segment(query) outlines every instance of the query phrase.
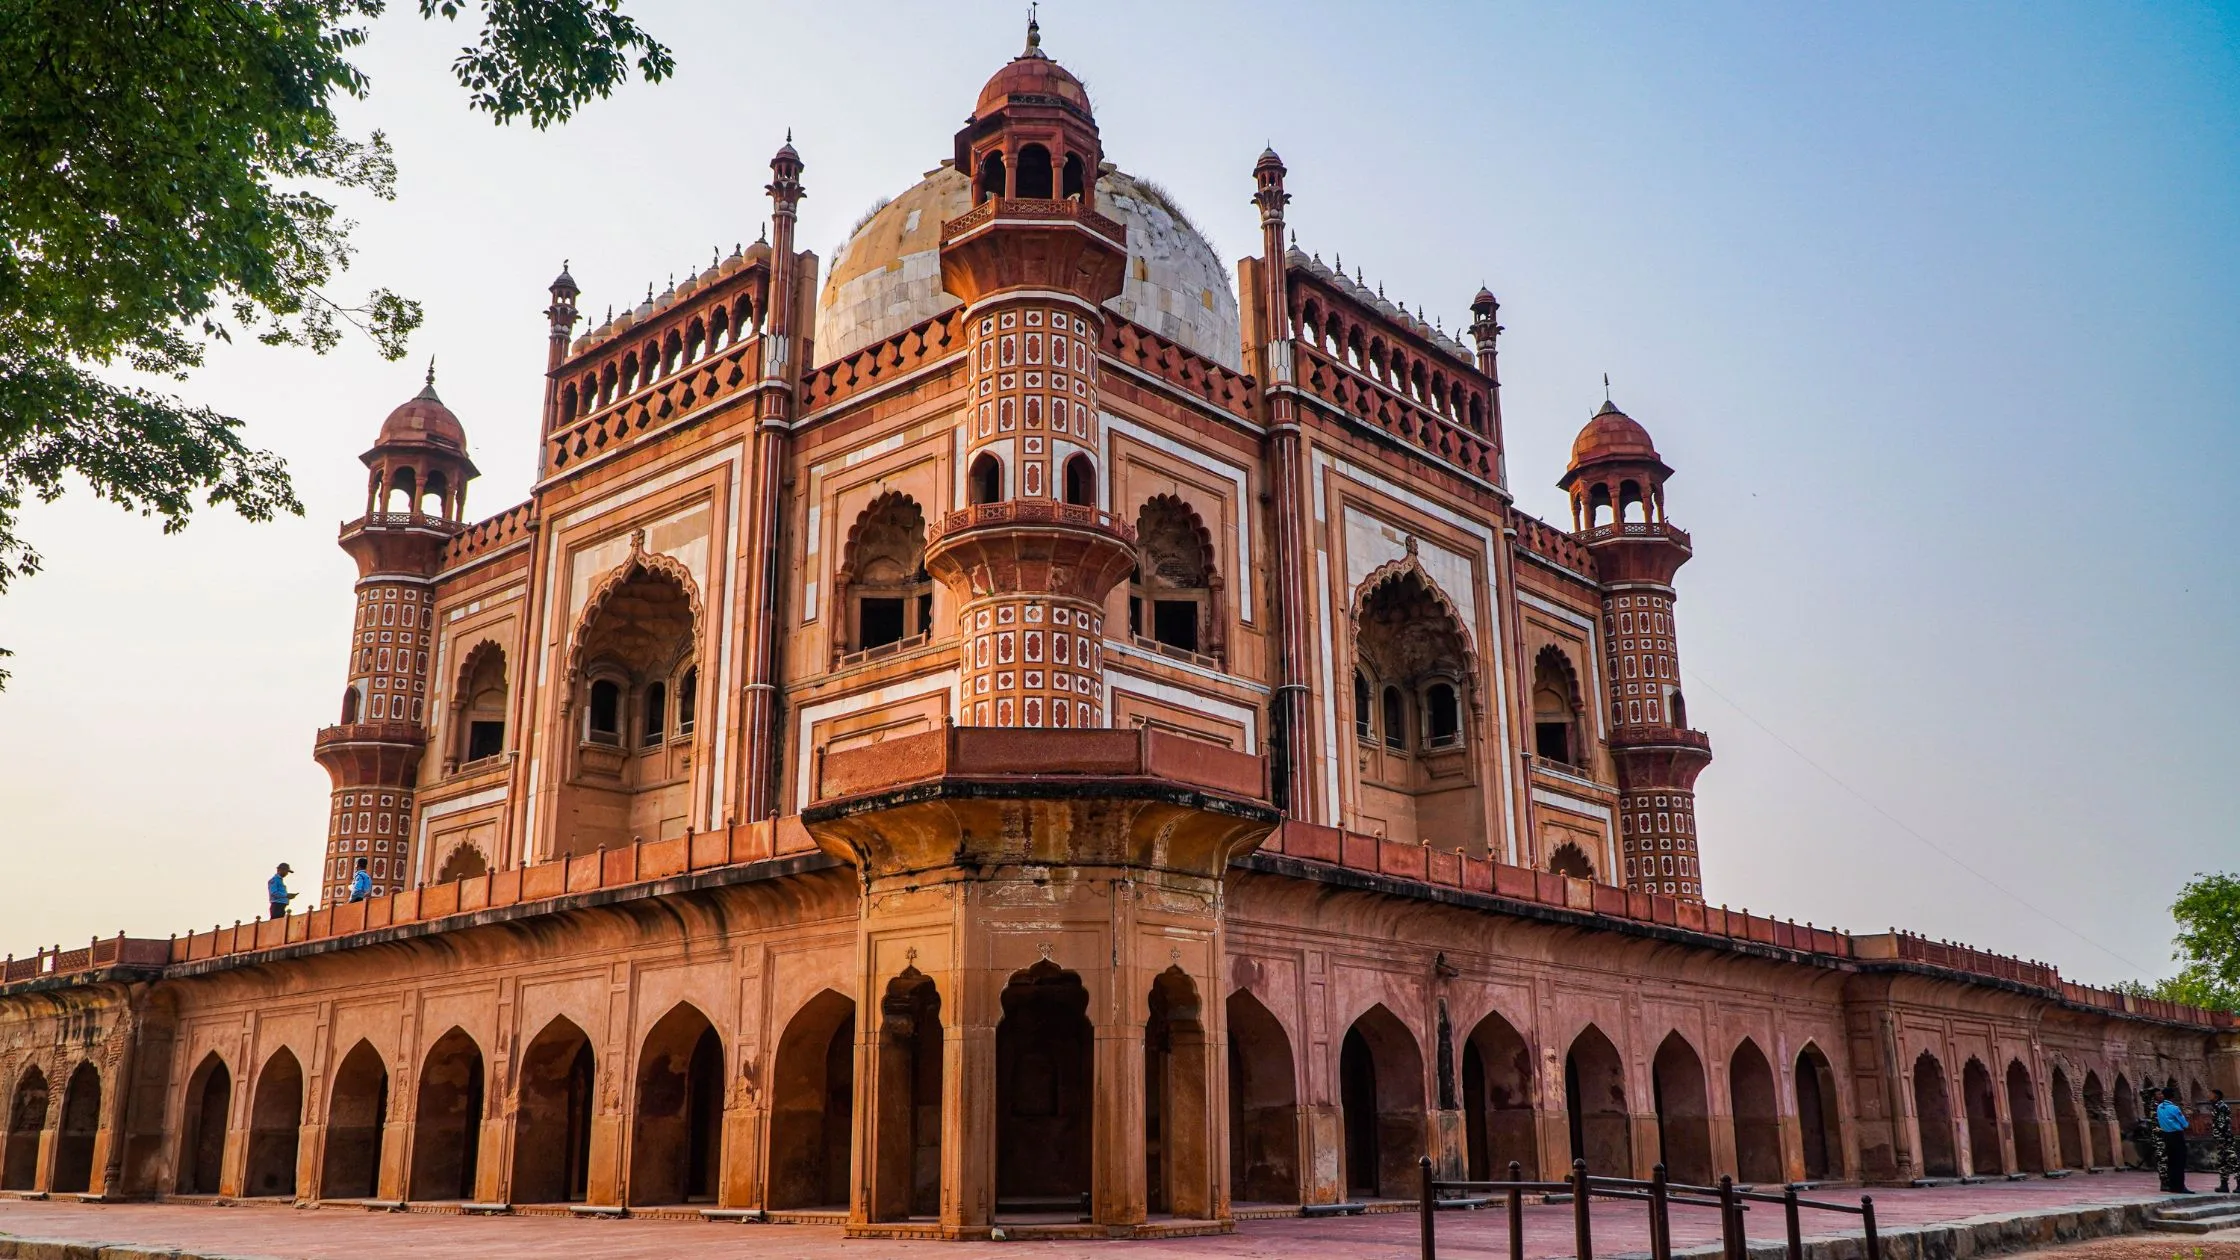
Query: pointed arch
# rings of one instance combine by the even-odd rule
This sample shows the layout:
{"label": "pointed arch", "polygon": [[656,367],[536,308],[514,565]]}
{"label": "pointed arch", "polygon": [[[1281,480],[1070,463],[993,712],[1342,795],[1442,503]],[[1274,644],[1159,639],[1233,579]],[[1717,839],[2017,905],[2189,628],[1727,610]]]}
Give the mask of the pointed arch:
{"label": "pointed arch", "polygon": [[771,1132],[768,1201],[773,1208],[846,1207],[848,1200],[854,1089],[855,1002],[829,987],[809,999],[788,1021],[778,1043],[770,1079]]}
{"label": "pointed arch", "polygon": [[318,1194],[321,1199],[363,1199],[378,1197],[383,1139],[388,1116],[388,1071],[381,1055],[369,1041],[361,1038],[344,1057],[334,1074],[327,1114],[324,1156]]}
{"label": "pointed arch", "polygon": [[251,1101],[249,1141],[242,1194],[253,1197],[295,1197],[298,1190],[297,1167],[301,1125],[304,1112],[304,1078],[299,1059],[285,1046],[273,1051],[258,1074]]}
{"label": "pointed arch", "polygon": [[1517,1162],[1527,1170],[1538,1169],[1537,1116],[1533,1106],[1535,1063],[1530,1047],[1516,1027],[1498,1011],[1489,1011],[1465,1036],[1462,1059],[1463,1102],[1467,1172],[1474,1181],[1505,1176],[1509,1162]]}
{"label": "pointed arch", "polygon": [[1178,495],[1161,494],[1148,497],[1137,511],[1136,524],[1141,559],[1130,588],[1130,632],[1164,647],[1221,658],[1225,656],[1224,616],[1221,605],[1222,584],[1213,536],[1196,510]]}
{"label": "pointed arch", "polygon": [[203,1058],[188,1078],[180,1129],[180,1149],[175,1186],[176,1194],[219,1194],[232,1096],[231,1071],[217,1051],[211,1050]]}
{"label": "pointed arch", "polygon": [[2017,1058],[2011,1060],[2005,1074],[2007,1113],[2011,1125],[2015,1155],[2016,1172],[2041,1173],[2046,1171],[2036,1089],[2029,1069]]}
{"label": "pointed arch", "polygon": [[582,1202],[587,1191],[592,1118],[596,1101],[597,1065],[591,1043],[579,1026],[565,1016],[555,1016],[536,1036],[521,1057],[517,1073],[511,1201],[519,1203]]}
{"label": "pointed arch", "polygon": [[1293,1204],[1300,1201],[1296,1062],[1289,1037],[1280,1020],[1248,989],[1238,989],[1227,998],[1231,1187],[1236,1200]]}
{"label": "pointed arch", "polygon": [[1552,872],[1576,878],[1592,880],[1596,876],[1591,858],[1575,842],[1566,840],[1556,846],[1549,854],[1548,869]]}
{"label": "pointed arch", "polygon": [[2084,1138],[2085,1129],[2078,1111],[2077,1095],[2065,1066],[2057,1060],[2052,1067],[2050,1085],[2056,1134],[2056,1151],[2060,1167],[2074,1169],[2087,1168]]}
{"label": "pointed arch", "polygon": [[834,645],[840,655],[906,645],[928,636],[932,617],[933,583],[925,568],[926,518],[923,507],[907,494],[889,490],[872,499],[851,525],[843,550],[843,563],[834,580],[840,595]]}
{"label": "pointed arch", "polygon": [[1994,1082],[1989,1068],[1979,1059],[1970,1057],[1964,1066],[1962,1088],[1970,1154],[1970,1171],[1976,1175],[2004,1174],[2006,1168]]}
{"label": "pointed arch", "polygon": [[1408,1194],[1417,1161],[1426,1151],[1425,1073],[1423,1056],[1417,1038],[1389,1008],[1379,1002],[1353,1020],[1340,1044],[1339,1080],[1345,1139],[1344,1154],[1346,1185],[1351,1194],[1398,1197]]}
{"label": "pointed arch", "polygon": [[1805,1175],[1809,1181],[1845,1175],[1835,1074],[1823,1051],[1809,1039],[1799,1052],[1795,1065],[1794,1086]]}
{"label": "pointed arch", "polygon": [[2081,1102],[2089,1137],[2089,1158],[2093,1167],[2111,1168],[2116,1165],[2115,1149],[2111,1134],[2116,1120],[2097,1070],[2086,1069],[2081,1092]]}
{"label": "pointed arch", "polygon": [[640,1049],[634,1100],[628,1201],[634,1206],[717,1201],[720,1186],[726,1049],[711,1020],[691,1002],[678,1002],[649,1029]]}
{"label": "pointed arch", "polygon": [[871,1220],[885,1221],[938,1213],[940,1207],[943,1122],[943,1038],[941,994],[931,978],[910,966],[889,981],[879,1004],[874,1086],[868,1091],[873,1109],[867,1155]]}
{"label": "pointed arch", "polygon": [[1087,1014],[1089,994],[1080,977],[1046,959],[1012,976],[1001,994],[1002,1015],[996,1030],[996,1194],[998,1210],[1050,1210],[1050,1204],[1078,1200],[1091,1191],[1095,1084],[1094,1032]]}
{"label": "pointed arch", "polygon": [[1733,1120],[1737,1177],[1744,1182],[1771,1184],[1784,1180],[1776,1086],[1772,1065],[1753,1038],[1745,1037],[1736,1047],[1729,1061],[1729,1097]]}
{"label": "pointed arch", "polygon": [[567,681],[571,686],[583,677],[596,646],[590,638],[608,604],[631,583],[642,580],[674,582],[683,595],[690,621],[689,645],[681,656],[696,661],[703,656],[705,621],[701,593],[687,566],[665,553],[644,551],[642,534],[633,538],[632,556],[600,578],[576,619],[571,637]]}
{"label": "pointed arch", "polygon": [[1912,1071],[1915,1113],[1920,1138],[1922,1175],[1934,1177],[1959,1176],[1955,1127],[1946,1072],[1940,1059],[1932,1051],[1924,1050],[1916,1058]]}
{"label": "pointed arch", "polygon": [[480,1138],[485,1115],[486,1076],[481,1048],[462,1027],[452,1026],[428,1049],[419,1076],[408,1198],[418,1201],[470,1200],[476,1197]]}
{"label": "pointed arch", "polygon": [[455,746],[451,755],[461,764],[476,762],[503,752],[506,743],[509,687],[506,652],[496,641],[486,638],[477,642],[465,655],[455,679],[451,702]]}
{"label": "pointed arch", "polygon": [[1594,1023],[1588,1023],[1574,1038],[1566,1054],[1565,1071],[1566,1106],[1572,1159],[1584,1159],[1590,1171],[1605,1176],[1631,1176],[1633,1171],[1632,1128],[1625,1088],[1624,1063],[1615,1045]]}
{"label": "pointed arch", "polygon": [[50,1104],[50,1091],[46,1075],[37,1064],[28,1064],[23,1071],[10,1094],[5,1141],[4,1162],[0,1162],[0,1190],[31,1191],[35,1183],[40,1134],[46,1127]]}
{"label": "pointed arch", "polygon": [[1675,1029],[1661,1042],[1652,1063],[1653,1101],[1660,1146],[1659,1162],[1663,1162],[1672,1180],[1695,1185],[1710,1185],[1713,1176],[1706,1074],[1701,1057],[1685,1036]]}

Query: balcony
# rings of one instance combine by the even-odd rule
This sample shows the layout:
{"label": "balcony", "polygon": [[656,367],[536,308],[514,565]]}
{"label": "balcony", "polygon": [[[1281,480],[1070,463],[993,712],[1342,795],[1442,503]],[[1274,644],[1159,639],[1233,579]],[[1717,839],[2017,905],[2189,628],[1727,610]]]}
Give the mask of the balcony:
{"label": "balcony", "polygon": [[1669,727],[1633,727],[1613,729],[1608,737],[1612,748],[1679,748],[1696,750],[1706,754],[1710,753],[1710,742],[1707,734],[1692,729]]}
{"label": "balcony", "polygon": [[943,540],[974,530],[999,526],[1047,524],[1096,530],[1110,534],[1131,545],[1135,542],[1134,526],[1119,516],[1090,507],[1061,503],[1049,500],[1027,499],[978,504],[948,513],[927,525],[926,546],[930,551]]}
{"label": "balcony", "polygon": [[1663,522],[1636,522],[1604,524],[1576,534],[1578,540],[1589,545],[1617,539],[1665,539],[1692,551],[1692,537],[1687,531]]}
{"label": "balcony", "polygon": [[340,746],[357,744],[404,745],[419,748],[425,741],[425,732],[420,725],[407,722],[365,722],[336,725],[320,729],[315,738],[315,754]]}
{"label": "balcony", "polygon": [[1043,199],[990,197],[965,213],[943,222],[941,238],[944,244],[961,239],[990,224],[998,222],[1051,223],[1074,224],[1102,236],[1116,245],[1125,247],[1125,226],[1085,206],[1077,199]]}

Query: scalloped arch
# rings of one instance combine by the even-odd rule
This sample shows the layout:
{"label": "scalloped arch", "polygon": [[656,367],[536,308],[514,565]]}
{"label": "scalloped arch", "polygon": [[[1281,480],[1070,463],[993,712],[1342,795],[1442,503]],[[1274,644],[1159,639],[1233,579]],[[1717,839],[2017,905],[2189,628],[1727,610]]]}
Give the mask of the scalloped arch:
{"label": "scalloped arch", "polygon": [[1179,496],[1164,493],[1148,497],[1138,508],[1135,521],[1140,539],[1151,536],[1143,527],[1144,516],[1155,509],[1172,514],[1187,525],[1198,544],[1200,557],[1209,586],[1219,583],[1217,555],[1211,532],[1193,506]]}
{"label": "scalloped arch", "polygon": [[1447,621],[1462,651],[1466,689],[1474,712],[1482,718],[1485,707],[1476,645],[1466,623],[1452,600],[1410,549],[1410,553],[1379,566],[1364,577],[1354,590],[1348,613],[1350,632],[1354,642],[1354,655],[1358,661],[1362,611],[1368,599],[1383,587],[1412,577],[1421,582]]}
{"label": "scalloped arch", "polygon": [[687,568],[672,556],[643,550],[642,536],[634,537],[632,555],[602,578],[589,597],[572,630],[566,682],[571,690],[585,672],[584,647],[587,634],[614,595],[635,577],[641,575],[674,581],[685,595],[692,624],[689,659],[698,663],[704,656],[705,622],[703,603],[697,584]]}
{"label": "scalloped arch", "polygon": [[925,539],[925,529],[928,518],[923,506],[911,495],[897,490],[887,490],[872,499],[856,517],[851,525],[842,550],[842,565],[836,584],[843,585],[851,581],[858,571],[857,558],[865,530],[888,509],[905,506],[916,514],[919,522],[918,545],[922,561]]}

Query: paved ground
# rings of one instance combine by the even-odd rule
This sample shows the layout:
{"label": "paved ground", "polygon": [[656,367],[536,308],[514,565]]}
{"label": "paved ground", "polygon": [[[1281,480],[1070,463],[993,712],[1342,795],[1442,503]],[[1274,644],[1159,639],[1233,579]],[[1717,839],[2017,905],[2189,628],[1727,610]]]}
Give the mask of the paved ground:
{"label": "paved ground", "polygon": [[[1407,1213],[1346,1218],[1247,1220],[1230,1236],[1122,1243],[1038,1242],[959,1244],[845,1240],[836,1226],[751,1225],[376,1213],[347,1208],[35,1202],[0,1198],[0,1235],[172,1248],[195,1254],[309,1260],[355,1260],[373,1254],[410,1254],[418,1260],[481,1260],[493,1256],[563,1254],[571,1260],[673,1260],[680,1254],[762,1260],[796,1257],[985,1256],[1000,1249],[1058,1260],[1189,1256],[1397,1260],[1415,1256],[1418,1219]],[[1959,1220],[1975,1216],[2152,1198],[2152,1174],[2123,1173],[1923,1190],[1877,1190],[1877,1220],[1884,1228]],[[2043,1252],[2059,1260],[2192,1260],[2193,1248],[2203,1246],[2206,1258],[2240,1254],[2240,1244],[2171,1234]],[[1489,1210],[1438,1215],[1440,1255],[1445,1260],[1507,1256],[1505,1212]],[[1631,1203],[1597,1203],[1593,1219],[1597,1254],[1646,1251],[1644,1208]],[[1526,1212],[1527,1255],[1538,1260],[1572,1254],[1571,1209],[1566,1205],[1532,1205]],[[1674,1244],[1680,1247],[1717,1241],[1715,1213],[1698,1209],[1674,1212]],[[1856,1231],[1857,1217],[1807,1212],[1802,1222],[1805,1236]],[[1767,1204],[1751,1213],[1748,1229],[1754,1240],[1782,1237],[1780,1209]],[[1827,1191],[1825,1197],[1856,1202],[1858,1191]]]}
{"label": "paved ground", "polygon": [[2197,1260],[2233,1260],[2240,1255],[2240,1229],[2189,1236],[2167,1233],[2152,1233],[2119,1237],[2014,1255],[2010,1260]]}

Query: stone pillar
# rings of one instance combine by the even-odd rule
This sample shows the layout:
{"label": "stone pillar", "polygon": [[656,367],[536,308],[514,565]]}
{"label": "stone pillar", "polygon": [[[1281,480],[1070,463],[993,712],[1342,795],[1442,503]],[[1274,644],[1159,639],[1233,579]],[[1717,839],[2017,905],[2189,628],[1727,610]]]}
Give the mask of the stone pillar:
{"label": "stone pillar", "polygon": [[1343,1161],[1343,1116],[1336,1104],[1321,1102],[1301,1108],[1300,1171],[1302,1202],[1309,1204],[1329,1204],[1343,1201],[1346,1196]]}

